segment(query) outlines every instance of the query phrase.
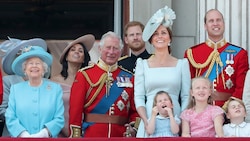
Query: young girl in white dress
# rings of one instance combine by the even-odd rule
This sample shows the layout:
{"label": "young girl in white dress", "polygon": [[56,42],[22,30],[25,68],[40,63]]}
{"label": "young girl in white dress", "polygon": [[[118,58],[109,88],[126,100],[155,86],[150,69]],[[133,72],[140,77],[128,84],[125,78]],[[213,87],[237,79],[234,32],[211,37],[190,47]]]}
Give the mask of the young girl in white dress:
{"label": "young girl in white dress", "polygon": [[175,117],[173,114],[173,105],[171,97],[169,96],[167,92],[163,91],[158,91],[160,92],[157,92],[154,98],[154,106],[152,110],[151,118],[149,119],[147,129],[146,128],[148,136],[151,137],[168,137],[179,136],[178,134],[180,129],[179,126],[181,121],[180,120],[177,115]]}

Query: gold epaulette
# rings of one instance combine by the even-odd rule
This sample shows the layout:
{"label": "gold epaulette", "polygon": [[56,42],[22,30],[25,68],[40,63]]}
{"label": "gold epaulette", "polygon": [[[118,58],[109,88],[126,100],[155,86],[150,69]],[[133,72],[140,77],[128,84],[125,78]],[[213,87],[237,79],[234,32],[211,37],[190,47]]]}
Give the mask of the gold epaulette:
{"label": "gold epaulette", "polygon": [[120,65],[118,67],[124,71],[128,72],[129,73],[134,74],[132,72],[124,68]]}
{"label": "gold epaulette", "polygon": [[91,64],[78,70],[80,72],[81,72],[90,68],[94,67],[95,63],[91,63]]}
{"label": "gold epaulette", "polygon": [[119,61],[124,59],[130,56],[126,55],[121,57],[117,60]]}

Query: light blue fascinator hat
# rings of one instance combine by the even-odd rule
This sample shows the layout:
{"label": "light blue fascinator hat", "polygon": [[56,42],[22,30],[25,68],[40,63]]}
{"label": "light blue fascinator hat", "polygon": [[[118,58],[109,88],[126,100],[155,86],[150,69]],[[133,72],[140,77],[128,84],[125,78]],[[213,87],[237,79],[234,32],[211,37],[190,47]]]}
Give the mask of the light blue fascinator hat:
{"label": "light blue fascinator hat", "polygon": [[144,41],[148,41],[159,26],[162,25],[166,27],[171,27],[173,23],[173,20],[177,18],[176,17],[175,13],[172,9],[167,6],[165,6],[165,7],[158,10],[150,19],[147,23],[145,27],[143,32],[142,37]]}
{"label": "light blue fascinator hat", "polygon": [[53,61],[53,59],[51,55],[43,48],[39,46],[30,46],[23,48],[20,55],[15,59],[12,65],[12,71],[16,74],[20,76],[25,76],[24,71],[22,65],[26,60],[33,57],[37,57],[41,59],[42,61],[48,65],[48,69],[50,67]]}
{"label": "light blue fascinator hat", "polygon": [[22,40],[8,37],[8,40],[6,40],[0,44],[0,57],[2,57],[2,67],[4,72],[9,75],[13,75],[14,73],[11,66],[13,62],[18,55],[20,55],[21,50],[26,47],[30,46],[34,46],[34,45],[42,47],[43,49],[47,51],[47,46],[46,41],[40,38],[35,38],[27,40]]}

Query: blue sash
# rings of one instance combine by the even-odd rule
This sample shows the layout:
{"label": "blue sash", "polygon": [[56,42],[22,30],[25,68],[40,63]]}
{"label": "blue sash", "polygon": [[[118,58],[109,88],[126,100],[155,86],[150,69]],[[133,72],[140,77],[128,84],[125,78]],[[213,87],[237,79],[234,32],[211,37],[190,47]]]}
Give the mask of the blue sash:
{"label": "blue sash", "polygon": [[[224,69],[227,65],[226,63],[227,55],[228,54],[226,50],[233,50],[235,51],[231,51],[230,54],[234,54],[234,57],[238,54],[241,49],[241,48],[231,45],[230,45],[224,49],[222,53],[220,53],[220,57],[223,64],[223,71]],[[214,65],[209,76],[207,77],[211,80],[209,81],[212,81],[217,77],[216,72],[216,64],[214,64]],[[222,69],[217,70],[219,71],[219,75],[220,74]],[[207,71],[206,70],[203,74],[204,77],[205,75]]]}
{"label": "blue sash", "polygon": [[[105,94],[103,97],[100,101],[96,106],[90,113],[103,114],[107,113],[109,109],[112,105],[117,99],[121,94],[124,89],[124,87],[122,88],[117,86],[117,80],[115,80],[114,79],[113,84],[110,89],[110,94],[107,98]],[[121,71],[118,75],[119,76],[125,76],[131,78],[133,75],[129,73],[122,70]],[[84,130],[89,126],[93,125],[95,123],[91,122],[84,122],[83,120],[82,129]]]}

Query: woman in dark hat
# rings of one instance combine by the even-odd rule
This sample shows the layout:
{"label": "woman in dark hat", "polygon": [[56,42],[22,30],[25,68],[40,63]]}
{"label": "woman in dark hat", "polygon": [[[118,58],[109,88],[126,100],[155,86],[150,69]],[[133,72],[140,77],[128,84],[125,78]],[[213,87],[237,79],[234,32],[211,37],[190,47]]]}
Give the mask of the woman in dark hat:
{"label": "woman in dark hat", "polygon": [[62,137],[68,137],[68,116],[69,102],[70,92],[71,86],[75,78],[76,72],[81,68],[88,66],[89,63],[91,59],[90,58],[89,52],[93,45],[95,41],[95,37],[91,34],[87,34],[78,38],[69,44],[64,50],[61,56],[60,57],[60,62],[62,65],[62,70],[60,74],[50,78],[52,79],[50,80],[57,82],[62,85],[63,91],[63,96],[65,112],[64,111],[65,120],[65,124],[63,129],[59,136]]}
{"label": "woman in dark hat", "polygon": [[9,99],[8,106],[5,113],[6,123],[8,130],[13,137],[57,137],[64,125],[64,115],[63,117],[64,110],[62,96],[63,93],[60,85],[42,77],[48,72],[52,62],[52,56],[41,47],[37,46],[29,46],[23,48],[20,55],[16,58],[12,64],[12,71],[17,75],[28,78],[27,80],[13,85],[11,86]]}

